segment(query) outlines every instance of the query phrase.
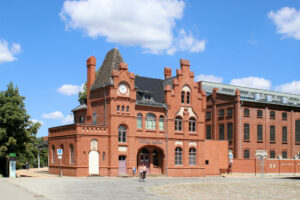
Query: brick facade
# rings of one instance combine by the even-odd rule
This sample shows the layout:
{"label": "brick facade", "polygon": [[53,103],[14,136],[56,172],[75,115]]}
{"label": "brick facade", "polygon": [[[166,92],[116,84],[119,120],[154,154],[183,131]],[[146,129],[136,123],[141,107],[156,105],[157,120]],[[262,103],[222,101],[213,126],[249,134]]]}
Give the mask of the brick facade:
{"label": "brick facade", "polygon": [[[226,170],[228,163],[228,141],[205,140],[205,129],[206,93],[201,88],[200,83],[194,82],[194,74],[190,69],[190,63],[186,60],[180,60],[180,69],[176,69],[176,76],[172,77],[171,68],[164,68],[165,80],[142,77],[137,77],[128,70],[128,66],[123,61],[117,49],[112,49],[107,55],[100,69],[96,72],[96,58],[90,57],[87,61],[87,100],[86,105],[82,105],[73,110],[75,123],[71,125],[49,128],[49,173],[58,174],[61,168],[64,175],[77,176],[99,175],[106,176],[131,175],[133,166],[139,168],[142,163],[146,164],[149,173],[155,175],[163,174],[170,176],[204,176],[208,174],[220,174],[220,170]],[[57,158],[56,149],[63,147],[64,151],[61,162]],[[75,149],[72,151],[71,145]]]}

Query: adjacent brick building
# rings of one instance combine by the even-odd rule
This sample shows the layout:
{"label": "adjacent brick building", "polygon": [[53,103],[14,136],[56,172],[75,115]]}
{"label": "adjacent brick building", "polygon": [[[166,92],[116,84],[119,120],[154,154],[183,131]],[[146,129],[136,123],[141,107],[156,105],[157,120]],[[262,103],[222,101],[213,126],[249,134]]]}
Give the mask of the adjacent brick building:
{"label": "adjacent brick building", "polygon": [[[131,174],[133,166],[139,168],[142,163],[146,164],[149,174],[164,174],[170,176],[204,176],[208,174],[219,174],[228,167],[228,141],[205,140],[205,127],[206,93],[201,88],[201,84],[194,82],[194,74],[190,69],[190,63],[186,60],[180,60],[180,69],[176,69],[176,76],[172,76],[171,68],[164,68],[164,79],[158,79],[136,76],[130,72],[119,51],[115,48],[108,52],[100,68],[95,72],[96,61],[95,57],[90,57],[87,61],[87,102],[72,110],[74,114],[74,124],[49,129],[49,172],[58,174],[61,167],[64,175],[77,176],[99,175],[108,176]],[[62,160],[58,160],[56,149],[63,149]]]}

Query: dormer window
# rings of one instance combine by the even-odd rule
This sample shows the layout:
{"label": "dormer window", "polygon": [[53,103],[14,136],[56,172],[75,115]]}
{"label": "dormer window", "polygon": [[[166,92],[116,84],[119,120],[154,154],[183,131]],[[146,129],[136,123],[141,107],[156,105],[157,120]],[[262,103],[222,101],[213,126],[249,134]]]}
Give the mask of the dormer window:
{"label": "dormer window", "polygon": [[149,94],[144,94],[143,99],[147,101],[151,101],[152,100],[152,96]]}

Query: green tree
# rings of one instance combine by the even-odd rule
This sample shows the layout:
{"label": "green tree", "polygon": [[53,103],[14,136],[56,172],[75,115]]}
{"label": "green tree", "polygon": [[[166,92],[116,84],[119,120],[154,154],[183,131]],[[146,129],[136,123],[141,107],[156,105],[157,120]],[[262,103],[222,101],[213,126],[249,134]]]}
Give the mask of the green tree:
{"label": "green tree", "polygon": [[[8,86],[7,90],[0,93],[0,159],[8,159],[9,153],[17,153],[17,163],[24,162],[29,159],[34,158],[35,156],[36,147],[34,146],[34,142],[36,139],[36,134],[38,130],[41,125],[40,123],[34,123],[30,121],[30,117],[27,113],[25,107],[24,101],[25,97],[19,95],[19,91],[17,87],[14,88],[12,81]],[[22,160],[25,159],[25,161]]]}
{"label": "green tree", "polygon": [[81,105],[84,104],[88,103],[87,102],[87,84],[86,81],[83,87],[83,91],[81,93],[81,90],[78,94],[78,100]]}

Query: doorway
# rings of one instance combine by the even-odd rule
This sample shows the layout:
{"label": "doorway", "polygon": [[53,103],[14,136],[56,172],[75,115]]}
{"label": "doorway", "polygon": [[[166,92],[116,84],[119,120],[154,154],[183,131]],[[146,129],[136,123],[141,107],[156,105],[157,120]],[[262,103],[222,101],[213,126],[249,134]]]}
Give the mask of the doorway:
{"label": "doorway", "polygon": [[126,170],[127,172],[126,156],[119,156],[119,175],[125,175],[127,174]]}
{"label": "doorway", "polygon": [[96,151],[91,151],[89,154],[89,175],[99,175],[99,153]]}

